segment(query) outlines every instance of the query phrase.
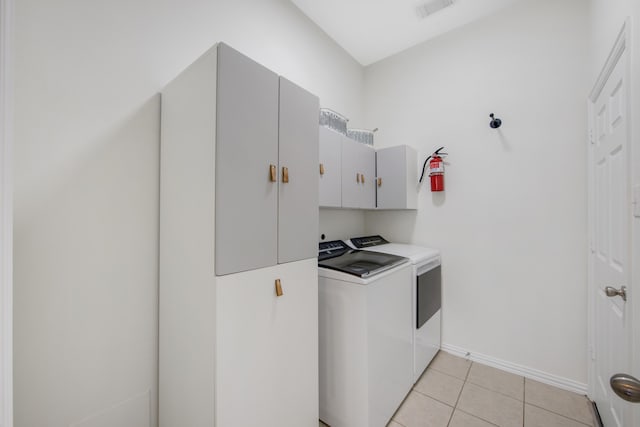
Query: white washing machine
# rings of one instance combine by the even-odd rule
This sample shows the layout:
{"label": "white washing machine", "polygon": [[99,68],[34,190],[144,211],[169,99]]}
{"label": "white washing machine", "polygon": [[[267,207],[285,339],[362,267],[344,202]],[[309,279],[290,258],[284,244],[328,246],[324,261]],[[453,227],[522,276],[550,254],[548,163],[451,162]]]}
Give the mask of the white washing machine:
{"label": "white washing machine", "polygon": [[405,244],[390,243],[379,235],[351,238],[347,243],[354,248],[396,255],[409,258],[413,268],[411,281],[412,297],[411,307],[413,338],[413,378],[415,383],[439,350],[441,345],[441,300],[442,296],[441,273],[441,256],[439,251],[435,249]]}
{"label": "white washing machine", "polygon": [[411,285],[412,267],[407,258],[376,252],[352,250],[342,241],[320,243],[319,264],[319,329],[320,419],[332,427],[385,427],[413,385],[413,355],[411,311],[407,309],[412,299]]}

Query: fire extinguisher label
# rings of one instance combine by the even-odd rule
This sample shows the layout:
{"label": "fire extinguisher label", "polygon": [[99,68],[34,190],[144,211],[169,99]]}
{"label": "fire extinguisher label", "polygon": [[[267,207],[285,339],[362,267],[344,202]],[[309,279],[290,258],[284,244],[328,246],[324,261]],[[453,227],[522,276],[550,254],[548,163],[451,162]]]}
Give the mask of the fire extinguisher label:
{"label": "fire extinguisher label", "polygon": [[437,162],[439,163],[434,163],[430,164],[430,174],[437,173],[444,173],[444,167],[442,162]]}

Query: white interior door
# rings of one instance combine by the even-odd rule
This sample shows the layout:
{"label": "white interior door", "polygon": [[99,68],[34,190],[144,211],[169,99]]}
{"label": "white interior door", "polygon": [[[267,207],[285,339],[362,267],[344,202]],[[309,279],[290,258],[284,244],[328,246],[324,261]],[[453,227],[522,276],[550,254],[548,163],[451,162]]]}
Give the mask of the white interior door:
{"label": "white interior door", "polygon": [[590,393],[597,406],[605,427],[628,427],[632,425],[631,416],[632,404],[621,399],[613,393],[609,382],[612,374],[631,372],[631,344],[632,336],[631,300],[613,292],[625,289],[629,295],[631,284],[631,261],[630,222],[631,217],[629,159],[630,148],[628,58],[624,44],[617,44],[590,98],[591,106],[590,182],[591,218],[590,236],[591,246],[591,286],[592,362],[590,380]]}

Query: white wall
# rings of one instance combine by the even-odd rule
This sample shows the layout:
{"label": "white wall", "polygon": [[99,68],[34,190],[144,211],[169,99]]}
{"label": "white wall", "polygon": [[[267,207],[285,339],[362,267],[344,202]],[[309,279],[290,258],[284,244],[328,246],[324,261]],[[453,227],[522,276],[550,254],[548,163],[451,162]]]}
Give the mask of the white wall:
{"label": "white wall", "polygon": [[222,40],[320,96],[322,104],[348,115],[355,125],[362,121],[363,69],[286,0],[200,1],[195,0],[90,2],[79,0],[23,0],[17,2],[16,19],[15,277],[15,427],[42,426],[138,426],[156,424],[159,124],[159,90],[215,42]]}
{"label": "white wall", "polygon": [[[327,241],[340,239],[342,240],[364,235],[365,229],[364,211],[358,210],[338,209],[320,208],[319,227],[319,241],[323,240]],[[324,240],[322,237],[324,234]]]}
{"label": "white wall", "polygon": [[[417,212],[377,212],[365,214],[367,233],[380,233],[387,238],[441,248],[443,257],[443,343],[541,372],[586,390],[587,373],[586,284],[586,99],[590,86],[588,75],[588,3],[581,0],[547,0],[521,2],[495,15],[415,47],[365,69],[365,121],[368,128],[379,127],[376,146],[408,144],[418,148],[422,159],[443,144],[449,153],[444,194],[432,194],[425,185],[420,192]],[[489,128],[489,113],[495,113],[505,123],[498,131]]]}
{"label": "white wall", "polygon": [[13,1],[5,0],[0,0],[0,427],[9,427],[13,425],[13,304],[13,166],[13,123],[12,118],[13,92],[13,77],[11,63],[13,56]]}

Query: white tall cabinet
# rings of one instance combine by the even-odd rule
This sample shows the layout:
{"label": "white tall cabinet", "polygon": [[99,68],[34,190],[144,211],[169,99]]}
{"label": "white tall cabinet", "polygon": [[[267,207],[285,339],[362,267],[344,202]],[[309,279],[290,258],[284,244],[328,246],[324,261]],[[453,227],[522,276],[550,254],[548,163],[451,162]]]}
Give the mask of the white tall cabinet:
{"label": "white tall cabinet", "polygon": [[159,421],[161,427],[316,426],[318,421],[318,307],[317,267],[318,193],[318,98],[223,44],[215,45],[162,91],[160,233]]}

